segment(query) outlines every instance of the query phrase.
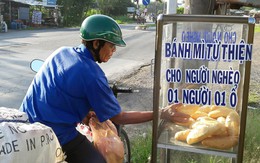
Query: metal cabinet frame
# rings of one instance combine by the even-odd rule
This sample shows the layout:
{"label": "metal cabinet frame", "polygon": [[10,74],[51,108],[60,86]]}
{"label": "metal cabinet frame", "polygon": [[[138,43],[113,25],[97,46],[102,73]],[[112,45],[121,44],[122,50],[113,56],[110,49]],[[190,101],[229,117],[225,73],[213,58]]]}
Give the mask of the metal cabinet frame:
{"label": "metal cabinet frame", "polygon": [[[249,44],[253,44],[254,34],[255,19],[251,17],[231,16],[202,15],[180,15],[176,14],[170,15],[166,15],[160,14],[157,19],[156,35],[155,48],[155,58],[154,73],[154,77],[153,108],[154,113],[153,124],[153,131],[152,135],[153,139],[152,144],[152,158],[150,162],[155,163],[157,159],[158,128],[159,118],[158,120],[159,114],[159,104],[161,80],[160,77],[161,69],[162,43],[163,37],[162,39],[163,26],[169,24],[173,24],[177,22],[198,22],[221,23],[225,23],[244,24],[248,25],[247,42]],[[246,123],[247,111],[248,98],[250,77],[251,61],[246,61],[245,66],[247,73],[244,74],[244,88],[242,100],[242,109],[240,117],[241,117],[240,122],[240,133],[239,138],[238,153],[235,162],[242,163],[243,159],[244,142],[245,134]],[[196,153],[196,150],[193,151]]]}

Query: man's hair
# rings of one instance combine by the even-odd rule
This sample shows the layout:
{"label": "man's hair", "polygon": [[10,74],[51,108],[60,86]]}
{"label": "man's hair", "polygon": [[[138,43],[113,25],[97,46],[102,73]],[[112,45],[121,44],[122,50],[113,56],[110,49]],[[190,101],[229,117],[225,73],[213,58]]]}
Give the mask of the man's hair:
{"label": "man's hair", "polygon": [[100,64],[101,62],[99,52],[100,50],[104,45],[106,41],[102,40],[97,40],[99,41],[99,45],[97,49],[94,49],[93,45],[93,41],[95,40],[88,41],[84,40],[82,40],[82,44],[84,44],[88,49],[93,51],[95,53],[95,57]]}
{"label": "man's hair", "polygon": [[82,39],[82,44],[83,44],[90,50],[96,51],[97,50],[99,51],[101,47],[102,48],[103,47],[106,41],[102,40],[97,40],[99,41],[99,45],[98,49],[95,49],[94,50],[93,43],[94,40],[89,41],[83,40]]}

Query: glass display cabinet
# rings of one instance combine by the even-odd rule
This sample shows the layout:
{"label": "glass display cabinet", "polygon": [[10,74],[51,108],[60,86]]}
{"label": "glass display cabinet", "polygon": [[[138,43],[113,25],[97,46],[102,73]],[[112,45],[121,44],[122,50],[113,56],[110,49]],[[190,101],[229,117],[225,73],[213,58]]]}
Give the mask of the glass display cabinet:
{"label": "glass display cabinet", "polygon": [[[152,151],[152,162],[182,163],[223,162],[242,162],[244,145],[250,74],[252,55],[255,19],[251,17],[229,16],[203,15],[159,15],[157,19],[154,77],[154,96],[153,109],[154,113]],[[178,123],[159,118],[161,109],[177,103],[181,103],[175,110],[191,115],[188,123]]]}

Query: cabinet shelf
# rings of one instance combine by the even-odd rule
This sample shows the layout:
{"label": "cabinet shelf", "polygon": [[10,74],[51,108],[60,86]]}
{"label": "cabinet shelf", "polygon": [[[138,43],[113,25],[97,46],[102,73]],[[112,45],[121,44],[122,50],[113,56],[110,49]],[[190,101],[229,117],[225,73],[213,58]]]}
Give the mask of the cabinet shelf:
{"label": "cabinet shelf", "polygon": [[232,152],[225,152],[212,150],[206,149],[202,149],[194,147],[185,146],[181,146],[170,144],[164,144],[158,143],[157,146],[158,148],[174,150],[188,152],[190,152],[204,154],[220,156],[224,157],[233,158],[237,158],[237,154]]}
{"label": "cabinet shelf", "polygon": [[[166,149],[182,151],[189,152],[205,154],[213,155],[231,158],[236,158],[237,156],[237,151],[233,150],[236,148],[233,148],[229,150],[222,150],[214,149],[203,146],[198,143],[193,145],[190,145],[186,143],[181,141],[175,140],[174,136],[177,131],[183,130],[185,129],[184,127],[168,123],[169,122],[165,122],[161,125],[167,130],[162,130],[159,138],[158,141],[157,147],[159,148]],[[168,128],[164,126],[167,126],[172,129],[166,129]]]}

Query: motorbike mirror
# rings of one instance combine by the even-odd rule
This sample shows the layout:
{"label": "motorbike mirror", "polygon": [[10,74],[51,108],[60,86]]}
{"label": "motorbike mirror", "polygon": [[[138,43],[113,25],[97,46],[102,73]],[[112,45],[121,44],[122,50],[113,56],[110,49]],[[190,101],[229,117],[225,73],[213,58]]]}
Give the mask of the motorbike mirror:
{"label": "motorbike mirror", "polygon": [[32,71],[37,72],[39,71],[44,62],[43,60],[38,59],[34,59],[32,62],[31,60],[30,67]]}

